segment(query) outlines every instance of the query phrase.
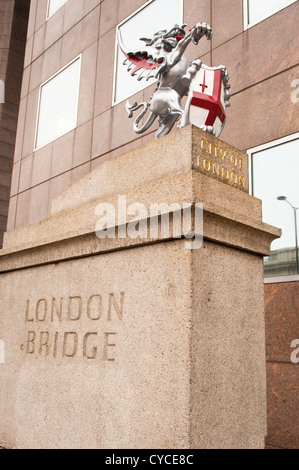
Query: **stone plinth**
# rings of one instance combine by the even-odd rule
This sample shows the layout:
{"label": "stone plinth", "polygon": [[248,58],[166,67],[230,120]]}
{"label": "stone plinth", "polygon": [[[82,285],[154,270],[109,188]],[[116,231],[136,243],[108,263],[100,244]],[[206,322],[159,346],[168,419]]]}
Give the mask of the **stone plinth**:
{"label": "stone plinth", "polygon": [[[281,232],[261,222],[261,201],[248,195],[247,156],[196,128],[189,127],[105,163],[54,201],[52,218],[6,233],[4,249],[0,253],[1,284],[0,340],[3,347],[0,380],[2,403],[0,414],[0,446],[22,448],[263,448],[266,431],[266,394],[263,271],[262,256],[269,254],[270,244]],[[157,233],[150,232],[150,207],[152,203],[203,205],[204,240],[201,248],[189,250],[182,232],[161,230],[162,219],[158,218],[159,229]],[[138,218],[146,229],[138,238],[130,236],[120,212],[120,194],[127,207],[136,202],[146,208]],[[116,238],[97,239],[95,228],[99,218],[99,202],[115,207],[115,224],[108,224],[111,230],[117,225]],[[177,212],[170,208],[170,223]],[[196,228],[196,211],[190,219]],[[131,211],[129,221],[135,216]]]}

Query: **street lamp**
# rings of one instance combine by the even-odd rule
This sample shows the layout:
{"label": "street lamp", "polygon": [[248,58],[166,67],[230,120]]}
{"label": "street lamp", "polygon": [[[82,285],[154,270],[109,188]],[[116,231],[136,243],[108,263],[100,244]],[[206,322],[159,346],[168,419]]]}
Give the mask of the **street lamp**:
{"label": "street lamp", "polygon": [[287,202],[292,208],[294,212],[295,229],[295,233],[296,251],[296,260],[297,274],[299,274],[299,266],[298,247],[298,241],[297,222],[297,211],[299,208],[294,207],[288,200],[286,196],[280,196],[276,198],[278,199],[276,200]]}

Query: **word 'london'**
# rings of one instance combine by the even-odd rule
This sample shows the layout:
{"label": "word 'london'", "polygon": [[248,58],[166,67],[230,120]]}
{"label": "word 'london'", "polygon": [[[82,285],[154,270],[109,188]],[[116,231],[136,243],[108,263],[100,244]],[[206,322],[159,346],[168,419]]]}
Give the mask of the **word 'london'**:
{"label": "word 'london'", "polygon": [[242,170],[243,166],[243,162],[241,158],[234,155],[235,154],[228,155],[227,151],[204,139],[201,139],[201,149],[205,155],[207,154],[219,159],[220,158],[223,164],[229,157],[229,162],[233,167],[233,171],[228,170],[227,168],[219,163],[213,161],[209,158],[197,155],[196,160],[196,164],[197,168],[202,169],[207,173],[217,176],[223,180],[234,184],[241,188],[246,189],[246,182],[245,177],[238,174],[237,171]]}
{"label": "word 'london'", "polygon": [[[115,358],[117,333],[110,328],[114,320],[123,323],[124,300],[125,293],[121,291],[118,296],[109,292],[106,307],[102,295],[91,295],[86,302],[81,296],[74,296],[48,299],[44,298],[34,303],[27,299],[25,313],[25,323],[28,327],[27,335],[25,343],[21,345],[21,350],[28,354],[36,357],[69,358],[74,358],[78,356],[91,360],[99,359],[114,362]],[[82,321],[94,324],[101,320],[107,321],[107,331],[100,331],[96,328],[83,333],[80,327],[77,332],[70,328],[66,332],[57,327],[65,323],[75,325]],[[100,347],[102,351],[101,356],[99,352]]]}

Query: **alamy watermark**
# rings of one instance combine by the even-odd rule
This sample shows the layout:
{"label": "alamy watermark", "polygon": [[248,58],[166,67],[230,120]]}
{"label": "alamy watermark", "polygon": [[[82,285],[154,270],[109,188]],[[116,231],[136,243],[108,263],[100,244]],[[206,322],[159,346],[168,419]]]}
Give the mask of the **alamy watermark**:
{"label": "alamy watermark", "polygon": [[297,348],[292,352],[291,357],[291,362],[294,364],[298,364],[299,362],[299,339],[294,339],[296,340],[293,340],[290,347],[293,348]]}
{"label": "alamy watermark", "polygon": [[4,104],[5,102],[5,85],[4,81],[0,79],[0,104]]}
{"label": "alamy watermark", "polygon": [[96,208],[95,213],[99,217],[96,226],[95,232],[99,239],[139,239],[145,241],[163,239],[179,239],[184,238],[188,240],[185,244],[186,249],[192,250],[201,248],[203,241],[203,204],[199,203],[192,204],[187,202],[182,204],[176,203],[169,204],[165,203],[151,203],[147,206],[139,202],[135,202],[127,205],[127,197],[124,195],[118,195],[117,207],[110,203],[100,203]]}
{"label": "alamy watermark", "polygon": [[291,96],[291,100],[293,104],[295,104],[299,103],[299,79],[294,79],[291,83],[291,87],[296,89],[292,92]]}

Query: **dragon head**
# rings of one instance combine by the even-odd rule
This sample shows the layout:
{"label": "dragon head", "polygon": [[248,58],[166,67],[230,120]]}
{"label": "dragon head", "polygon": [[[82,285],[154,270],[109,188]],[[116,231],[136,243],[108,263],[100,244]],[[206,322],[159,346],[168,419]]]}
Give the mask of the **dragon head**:
{"label": "dragon head", "polygon": [[153,38],[140,38],[140,40],[144,42],[147,47],[155,48],[159,52],[162,48],[167,52],[171,52],[177,45],[180,40],[184,38],[186,33],[184,29],[187,25],[185,24],[181,26],[176,25],[168,31],[166,30],[160,30],[154,34]]}
{"label": "dragon head", "polygon": [[139,80],[146,77],[146,81],[150,78],[157,78],[159,71],[159,69],[165,61],[166,55],[172,51],[176,47],[180,40],[184,38],[186,34],[184,28],[188,25],[181,25],[183,26],[176,25],[169,30],[161,30],[154,34],[153,38],[141,38],[139,39],[145,43],[145,47],[134,51],[127,50],[123,43],[120,30],[118,30],[118,44],[120,49],[126,57],[126,59],[123,64],[127,66],[127,70],[130,71],[132,76],[135,76],[138,72],[139,74],[137,78]]}

